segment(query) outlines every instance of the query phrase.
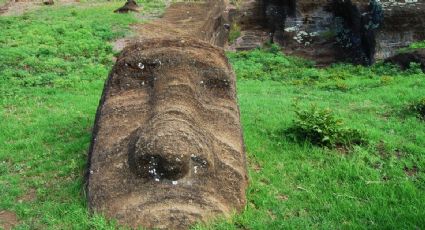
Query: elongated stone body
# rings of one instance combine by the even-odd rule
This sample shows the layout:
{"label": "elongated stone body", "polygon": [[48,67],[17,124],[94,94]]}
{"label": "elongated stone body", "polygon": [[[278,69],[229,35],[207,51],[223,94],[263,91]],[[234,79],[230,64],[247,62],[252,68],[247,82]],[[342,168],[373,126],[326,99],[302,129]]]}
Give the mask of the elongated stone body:
{"label": "elongated stone body", "polygon": [[204,221],[218,215],[227,215],[236,210],[241,210],[245,204],[245,191],[247,184],[246,163],[235,88],[235,76],[222,50],[208,43],[199,40],[167,39],[153,39],[130,45],[122,52],[107,81],[98,110],[90,159],[90,167],[88,185],[89,206],[94,210],[116,219],[121,223],[133,227],[184,229],[196,221]]}

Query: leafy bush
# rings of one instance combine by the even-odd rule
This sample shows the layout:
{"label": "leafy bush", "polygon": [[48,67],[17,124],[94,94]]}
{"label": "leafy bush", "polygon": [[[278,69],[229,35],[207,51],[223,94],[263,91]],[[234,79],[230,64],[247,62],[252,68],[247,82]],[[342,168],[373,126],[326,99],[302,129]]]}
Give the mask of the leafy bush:
{"label": "leafy bush", "polygon": [[409,105],[409,109],[410,111],[415,113],[420,119],[425,120],[425,97],[417,101],[412,103]]}
{"label": "leafy bush", "polygon": [[339,147],[349,147],[353,145],[358,145],[366,143],[362,133],[358,130],[345,127],[341,119],[336,118],[330,109],[320,109],[313,105],[307,109],[302,109],[297,105],[295,105],[296,111],[295,109],[296,116],[293,127],[290,128],[290,132],[294,134],[297,139],[302,140],[307,140],[316,145],[330,147],[330,148]]}

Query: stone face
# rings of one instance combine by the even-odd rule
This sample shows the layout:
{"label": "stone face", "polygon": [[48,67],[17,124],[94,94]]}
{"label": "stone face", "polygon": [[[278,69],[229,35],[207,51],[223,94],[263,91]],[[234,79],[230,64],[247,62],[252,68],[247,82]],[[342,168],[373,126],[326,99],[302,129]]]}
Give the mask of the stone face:
{"label": "stone face", "polygon": [[89,164],[87,176],[87,192],[90,209],[115,219],[121,224],[136,228],[140,226],[157,229],[186,229],[192,224],[198,221],[206,221],[221,215],[227,216],[236,211],[242,210],[246,202],[245,191],[247,184],[246,162],[236,95],[235,75],[222,49],[218,47],[224,45],[227,40],[228,31],[226,27],[227,20],[226,5],[224,1],[210,0],[202,3],[197,2],[172,4],[160,19],[134,26],[134,32],[139,35],[130,41],[119,57],[107,80],[97,112],[92,142],[89,152]]}
{"label": "stone face", "polygon": [[235,88],[235,76],[222,50],[203,41],[191,39],[164,39],[145,40],[129,46],[122,52],[107,81],[97,113],[92,146],[90,153],[90,163],[87,189],[90,208],[116,219],[121,223],[132,227],[141,226],[151,228],[184,229],[196,221],[205,221],[217,215],[228,215],[234,210],[241,210],[245,204],[245,190],[247,182],[244,148]]}

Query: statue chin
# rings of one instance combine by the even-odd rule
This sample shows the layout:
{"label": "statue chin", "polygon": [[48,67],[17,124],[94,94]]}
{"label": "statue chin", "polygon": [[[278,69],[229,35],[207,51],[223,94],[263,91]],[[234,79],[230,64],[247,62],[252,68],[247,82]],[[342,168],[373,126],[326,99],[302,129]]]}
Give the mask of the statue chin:
{"label": "statue chin", "polygon": [[235,76],[222,50],[202,41],[187,39],[155,39],[132,44],[122,52],[107,81],[97,113],[91,149],[87,188],[90,208],[94,211],[103,213],[108,217],[117,219],[119,223],[133,227],[185,229],[196,221],[206,221],[219,215],[228,215],[243,208],[245,204],[245,191],[247,183],[246,163],[235,86]]}

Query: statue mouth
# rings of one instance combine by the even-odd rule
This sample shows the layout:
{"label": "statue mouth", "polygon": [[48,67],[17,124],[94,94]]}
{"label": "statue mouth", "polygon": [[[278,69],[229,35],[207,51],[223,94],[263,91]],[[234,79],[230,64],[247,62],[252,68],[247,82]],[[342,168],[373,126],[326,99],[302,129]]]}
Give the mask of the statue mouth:
{"label": "statue mouth", "polygon": [[[187,222],[200,221],[205,221],[214,216],[226,215],[231,212],[211,191],[202,191],[199,187],[194,189],[198,190],[196,196],[192,186],[177,187],[167,183],[151,182],[149,183],[155,183],[156,192],[150,191],[142,197],[138,194],[127,196],[124,200],[118,199],[114,202],[117,207],[120,207],[120,211],[116,215],[120,220],[120,217],[131,216],[131,214],[137,213],[136,219],[131,221],[137,223],[145,223],[144,227],[148,228],[163,229],[183,229],[187,228]],[[127,204],[125,208],[121,208],[123,203]],[[128,200],[133,200],[129,204]]]}

